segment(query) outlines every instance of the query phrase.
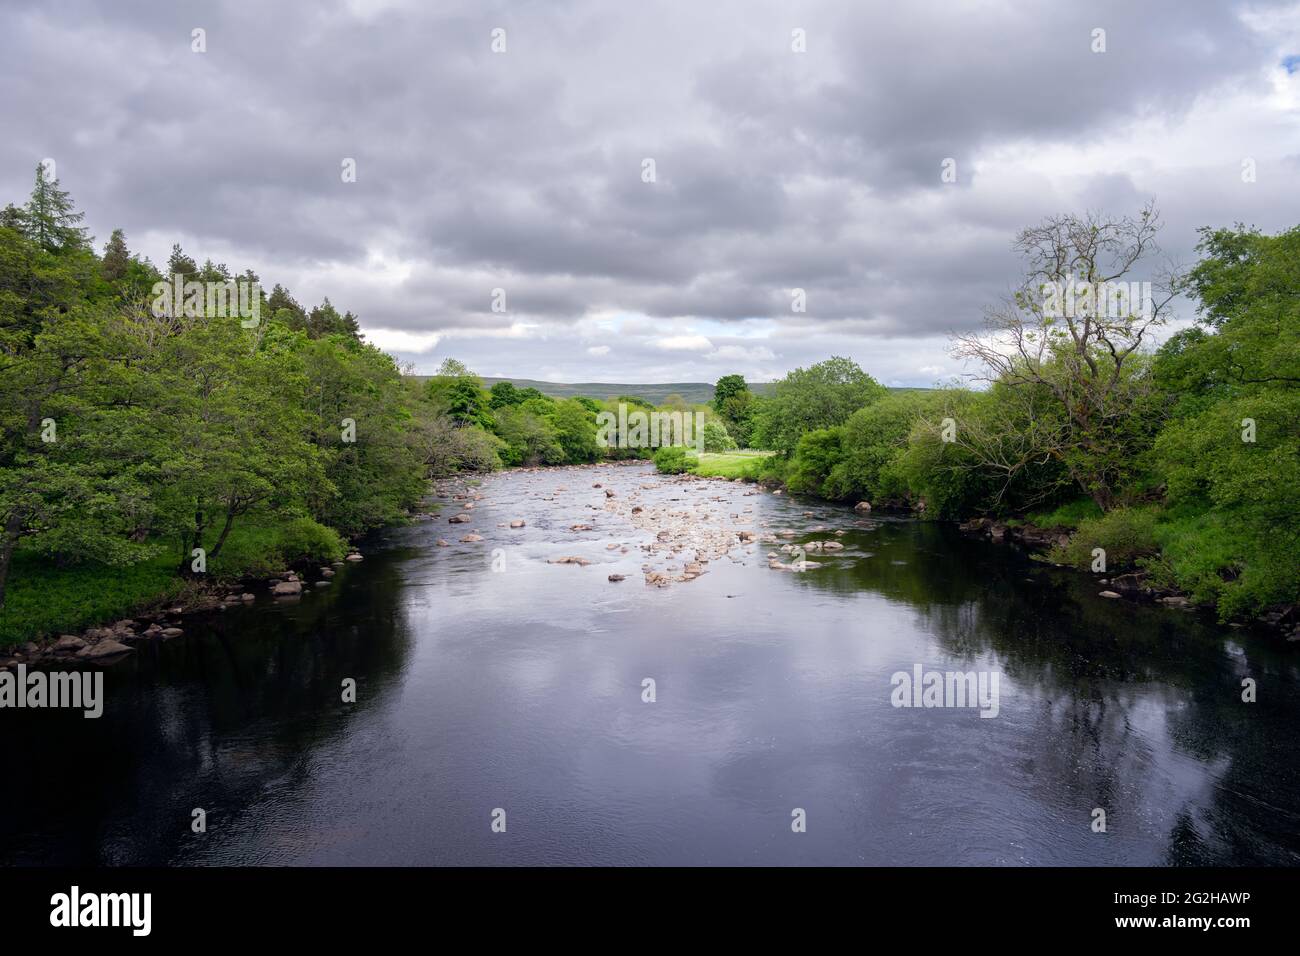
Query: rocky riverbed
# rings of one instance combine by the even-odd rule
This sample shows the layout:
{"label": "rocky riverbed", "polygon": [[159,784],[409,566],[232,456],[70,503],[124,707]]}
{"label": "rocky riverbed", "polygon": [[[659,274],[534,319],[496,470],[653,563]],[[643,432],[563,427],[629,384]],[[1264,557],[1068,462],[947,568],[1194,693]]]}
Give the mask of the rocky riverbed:
{"label": "rocky riverbed", "polygon": [[[711,563],[764,560],[772,570],[800,572],[817,568],[825,562],[807,560],[807,554],[851,558],[854,552],[835,539],[848,527],[872,528],[863,508],[857,514],[834,508],[840,528],[821,523],[795,531],[758,513],[753,502],[764,495],[779,496],[783,492],[732,479],[647,473],[643,462],[621,464],[606,463],[562,469],[522,469],[527,499],[508,501],[494,499],[487,484],[459,477],[438,483],[435,496],[446,524],[469,527],[469,533],[459,535],[459,543],[488,547],[519,542],[528,535],[530,502],[563,505],[558,514],[551,508],[543,532],[559,525],[573,536],[573,552],[545,557],[546,564],[584,566],[635,553],[640,557],[639,572],[644,585],[660,588],[691,582],[708,573]],[[491,526],[474,518],[489,506],[495,519]],[[625,581],[630,575],[617,571],[608,575],[611,584]],[[440,537],[437,544],[448,548],[452,543]]]}

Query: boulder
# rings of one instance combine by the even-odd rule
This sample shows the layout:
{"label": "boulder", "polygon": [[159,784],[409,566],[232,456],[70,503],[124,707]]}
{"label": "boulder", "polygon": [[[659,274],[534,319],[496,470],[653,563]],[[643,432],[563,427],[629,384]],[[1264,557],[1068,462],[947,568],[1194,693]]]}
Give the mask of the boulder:
{"label": "boulder", "polygon": [[613,582],[620,582],[626,579],[624,575],[615,573],[608,576],[608,581]]}
{"label": "boulder", "polygon": [[856,504],[854,510],[858,513],[866,513],[871,511],[872,507],[870,503],[866,501],[861,501]]}
{"label": "boulder", "polygon": [[74,635],[62,635],[53,646],[52,650],[57,653],[73,653],[79,651],[87,646],[87,642],[83,639]]}
{"label": "boulder", "polygon": [[175,627],[169,627],[162,629],[159,633],[164,640],[169,640],[183,635],[183,629]]}
{"label": "boulder", "polygon": [[346,560],[350,562],[358,562],[363,560],[363,556],[361,554],[353,552],[346,556]]}
{"label": "boulder", "polygon": [[1123,595],[1134,596],[1144,593],[1145,589],[1145,575],[1140,573],[1127,573],[1112,577],[1110,583],[1112,589],[1119,592]]}
{"label": "boulder", "polygon": [[1122,597],[1119,593],[1109,590],[1099,592],[1099,596],[1110,599],[1119,599]]}
{"label": "boulder", "polygon": [[298,581],[286,581],[277,583],[272,589],[272,594],[276,596],[283,596],[298,595],[302,593],[302,584]]}
{"label": "boulder", "polygon": [[463,535],[459,540],[463,543],[472,543],[484,540],[481,535],[474,533]]}
{"label": "boulder", "polygon": [[99,661],[118,657],[130,653],[133,649],[115,640],[107,639],[86,647],[77,652],[77,657],[85,659]]}
{"label": "boulder", "polygon": [[521,528],[525,527],[526,523],[523,519],[514,519],[509,524],[510,528],[514,529]]}

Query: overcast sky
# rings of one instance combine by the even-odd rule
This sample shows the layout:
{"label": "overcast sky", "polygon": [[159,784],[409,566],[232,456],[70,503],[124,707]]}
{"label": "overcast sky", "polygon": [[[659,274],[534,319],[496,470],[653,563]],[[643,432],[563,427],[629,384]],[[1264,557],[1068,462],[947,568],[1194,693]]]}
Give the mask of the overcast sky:
{"label": "overcast sky", "polygon": [[[172,244],[284,285],[307,307],[325,298],[358,314],[366,337],[424,372],[453,355],[481,374],[567,381],[711,381],[732,371],[765,381],[833,354],[848,355],[886,384],[928,385],[961,371],[948,353],[947,332],[971,329],[1020,273],[1010,245],[1017,229],[1060,212],[1132,213],[1153,197],[1164,214],[1166,253],[1190,263],[1198,227],[1245,221],[1271,232],[1300,223],[1300,4],[1185,0],[1014,2],[542,2],[400,0],[179,2],[6,0],[0,11],[0,202],[25,200],[38,161],[50,157],[101,245],[118,226],[133,249],[164,265]],[[793,288],[806,290],[806,313],[791,312]],[[504,289],[506,312],[492,312],[493,289]],[[940,179],[947,158],[955,159],[956,183]],[[203,29],[207,52],[194,52],[194,29]],[[355,160],[356,182],[343,181],[346,158]],[[494,30],[504,30],[505,52],[493,52]],[[645,159],[654,160],[655,182],[644,182]]]}

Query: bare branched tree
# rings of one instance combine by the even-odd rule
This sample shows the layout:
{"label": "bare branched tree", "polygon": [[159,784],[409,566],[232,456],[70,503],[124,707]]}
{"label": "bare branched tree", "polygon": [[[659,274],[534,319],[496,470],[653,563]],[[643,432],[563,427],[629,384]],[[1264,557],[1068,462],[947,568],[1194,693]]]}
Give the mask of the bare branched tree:
{"label": "bare branched tree", "polygon": [[1124,421],[1150,390],[1143,357],[1154,329],[1164,323],[1177,287],[1175,269],[1168,263],[1155,264],[1161,254],[1156,239],[1162,223],[1153,204],[1146,205],[1136,217],[1105,219],[1094,213],[1052,217],[1019,233],[1014,245],[1028,263],[1024,283],[999,306],[986,311],[984,331],[955,337],[954,354],[984,366],[977,379],[1000,383],[1011,390],[1050,394],[1058,422],[1035,427],[1011,458],[984,442],[967,441],[981,465],[1013,473],[1036,459],[1053,458],[1063,463],[1072,479],[1105,511],[1115,506],[1116,480],[1126,466],[1127,436],[1132,430]]}

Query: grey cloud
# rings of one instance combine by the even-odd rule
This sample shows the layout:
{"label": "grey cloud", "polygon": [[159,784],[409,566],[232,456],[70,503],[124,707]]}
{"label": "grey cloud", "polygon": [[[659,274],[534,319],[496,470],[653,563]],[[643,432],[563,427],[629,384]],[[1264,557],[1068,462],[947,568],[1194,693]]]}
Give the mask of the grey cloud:
{"label": "grey cloud", "polygon": [[[0,180],[9,201],[25,196],[36,160],[50,155],[101,241],[117,226],[156,260],[175,242],[288,285],[304,302],[328,296],[374,330],[500,334],[518,320],[542,326],[534,340],[453,336],[454,348],[522,375],[592,363],[576,330],[597,312],[730,323],[770,318],[764,342],[707,332],[718,358],[662,353],[645,344],[612,342],[602,367],[720,373],[746,347],[754,373],[808,363],[822,347],[877,356],[888,339],[890,370],[917,379],[947,360],[932,344],[943,331],[970,328],[1017,276],[1009,241],[1020,226],[1077,207],[1129,213],[1155,193],[1166,214],[1166,244],[1175,258],[1190,259],[1196,227],[1245,220],[1272,229],[1292,224],[1297,145],[1241,144],[1260,157],[1260,181],[1247,188],[1233,169],[1179,154],[1105,169],[996,175],[999,149],[1086,147],[1132,122],[1178,126],[1207,98],[1258,88],[1276,61],[1275,39],[1248,29],[1236,3],[1159,0],[1143,3],[985,5],[729,2],[703,6],[669,2],[617,7],[591,0],[539,5],[461,2],[114,3],[10,2],[0,14],[0,87],[5,90]],[[373,254],[402,264],[406,278],[379,283],[357,274]],[[939,183],[939,162],[950,155],[960,163],[956,186]],[[490,289],[507,288],[511,314],[489,312]],[[789,312],[791,287],[808,290],[808,314]],[[510,52],[491,53],[489,30],[506,28]],[[190,53],[190,29],[207,29],[208,53]],[[790,52],[791,28],[807,29],[808,53]],[[357,183],[339,181],[342,157],[357,159]],[[1107,53],[1089,52],[1092,28],[1107,29]],[[656,160],[658,182],[641,182],[641,159]],[[904,359],[908,338],[929,358]]]}

